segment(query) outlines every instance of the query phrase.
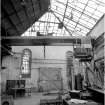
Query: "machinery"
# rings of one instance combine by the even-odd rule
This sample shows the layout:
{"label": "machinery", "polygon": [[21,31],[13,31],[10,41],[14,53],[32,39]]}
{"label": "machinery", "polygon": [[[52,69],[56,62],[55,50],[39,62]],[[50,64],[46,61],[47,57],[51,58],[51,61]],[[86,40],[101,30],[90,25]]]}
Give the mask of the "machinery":
{"label": "machinery", "polygon": [[12,96],[10,96],[4,95],[6,96],[1,96],[1,105],[14,105],[14,101]]}

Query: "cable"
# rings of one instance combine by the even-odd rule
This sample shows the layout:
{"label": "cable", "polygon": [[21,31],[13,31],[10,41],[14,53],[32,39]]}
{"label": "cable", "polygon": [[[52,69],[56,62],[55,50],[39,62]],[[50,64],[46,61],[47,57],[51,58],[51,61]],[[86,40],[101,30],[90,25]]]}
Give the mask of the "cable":
{"label": "cable", "polygon": [[14,55],[14,53],[3,46],[1,44],[1,48],[2,48],[7,51],[10,55]]}

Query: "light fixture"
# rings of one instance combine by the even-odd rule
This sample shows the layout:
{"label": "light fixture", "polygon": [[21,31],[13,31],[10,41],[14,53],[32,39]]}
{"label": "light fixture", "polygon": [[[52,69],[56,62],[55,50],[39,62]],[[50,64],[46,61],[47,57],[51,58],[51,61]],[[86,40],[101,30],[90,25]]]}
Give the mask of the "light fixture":
{"label": "light fixture", "polygon": [[27,4],[25,0],[21,0],[21,5],[24,6]]}
{"label": "light fixture", "polygon": [[53,36],[53,31],[52,33],[48,33],[47,36]]}
{"label": "light fixture", "polygon": [[62,29],[64,25],[63,26],[63,22],[61,22],[58,24],[58,28],[61,29]]}
{"label": "light fixture", "polygon": [[31,28],[31,32],[36,32],[34,28]]}
{"label": "light fixture", "polygon": [[73,18],[73,13],[71,12],[70,20],[74,19]]}

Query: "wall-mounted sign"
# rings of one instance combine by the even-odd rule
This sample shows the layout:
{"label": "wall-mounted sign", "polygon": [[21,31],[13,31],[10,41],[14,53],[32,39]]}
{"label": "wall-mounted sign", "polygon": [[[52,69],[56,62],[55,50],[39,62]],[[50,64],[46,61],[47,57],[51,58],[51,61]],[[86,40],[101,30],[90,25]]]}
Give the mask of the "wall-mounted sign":
{"label": "wall-mounted sign", "polygon": [[31,66],[32,54],[30,49],[24,49],[22,53],[21,66],[21,78],[30,78],[31,76]]}

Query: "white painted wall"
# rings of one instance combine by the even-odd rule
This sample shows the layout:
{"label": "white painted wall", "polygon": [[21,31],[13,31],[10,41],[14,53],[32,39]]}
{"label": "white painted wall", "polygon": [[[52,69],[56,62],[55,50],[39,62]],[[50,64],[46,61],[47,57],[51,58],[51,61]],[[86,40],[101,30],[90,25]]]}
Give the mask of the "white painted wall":
{"label": "white painted wall", "polygon": [[[37,61],[43,63],[41,64],[37,63],[33,63],[32,66],[32,81],[35,81],[34,85],[38,86],[37,85],[38,75],[38,68],[42,67],[40,68],[44,67],[48,67],[61,68],[61,72],[63,80],[64,86],[66,88],[67,88],[67,84],[66,81],[67,83],[66,72],[66,61],[61,62],[60,60],[60,62],[56,62],[56,60],[52,61],[47,60],[46,63],[44,60],[42,61],[37,60]],[[55,64],[58,63],[59,63],[59,64]],[[61,63],[62,64],[60,64],[60,63]]]}
{"label": "white painted wall", "polygon": [[5,69],[2,69],[1,72],[1,83],[3,91],[2,89],[3,92],[5,89],[6,80],[14,80],[12,79],[16,80],[14,79],[19,79],[19,71],[20,59],[18,59],[12,56],[5,56],[2,61],[2,67],[5,67]]}
{"label": "white painted wall", "polygon": [[[73,47],[71,46],[46,46],[46,59],[67,59],[65,58],[66,56],[66,52],[69,51],[73,51]],[[44,47],[42,46],[13,46],[12,48],[13,52],[23,52],[21,51],[25,48],[29,48],[32,52],[32,58],[41,59],[45,58],[44,57]]]}
{"label": "white painted wall", "polygon": [[[46,59],[50,59],[48,60],[37,60],[39,59],[43,59],[44,57],[44,53],[43,55],[44,49],[43,51],[43,46],[15,46],[16,47],[12,47],[13,52],[19,52],[21,53],[24,48],[28,48],[31,49],[32,53],[32,58],[33,58],[32,62],[31,79],[31,83],[32,87],[37,87],[38,73],[38,68],[43,67],[50,67],[61,68],[62,70],[63,83],[64,83],[63,87],[67,89],[67,85],[66,70],[66,52],[68,51],[72,51],[73,49],[72,47],[68,46],[47,46],[46,49]],[[19,54],[14,55],[16,56],[8,56],[4,58],[3,57],[2,66],[6,67],[6,69],[2,70],[2,82],[4,82],[4,84],[7,79],[19,79],[20,66],[21,62],[21,55]],[[62,59],[61,61],[59,60],[55,60],[58,59]],[[52,59],[54,60],[51,60]]]}

